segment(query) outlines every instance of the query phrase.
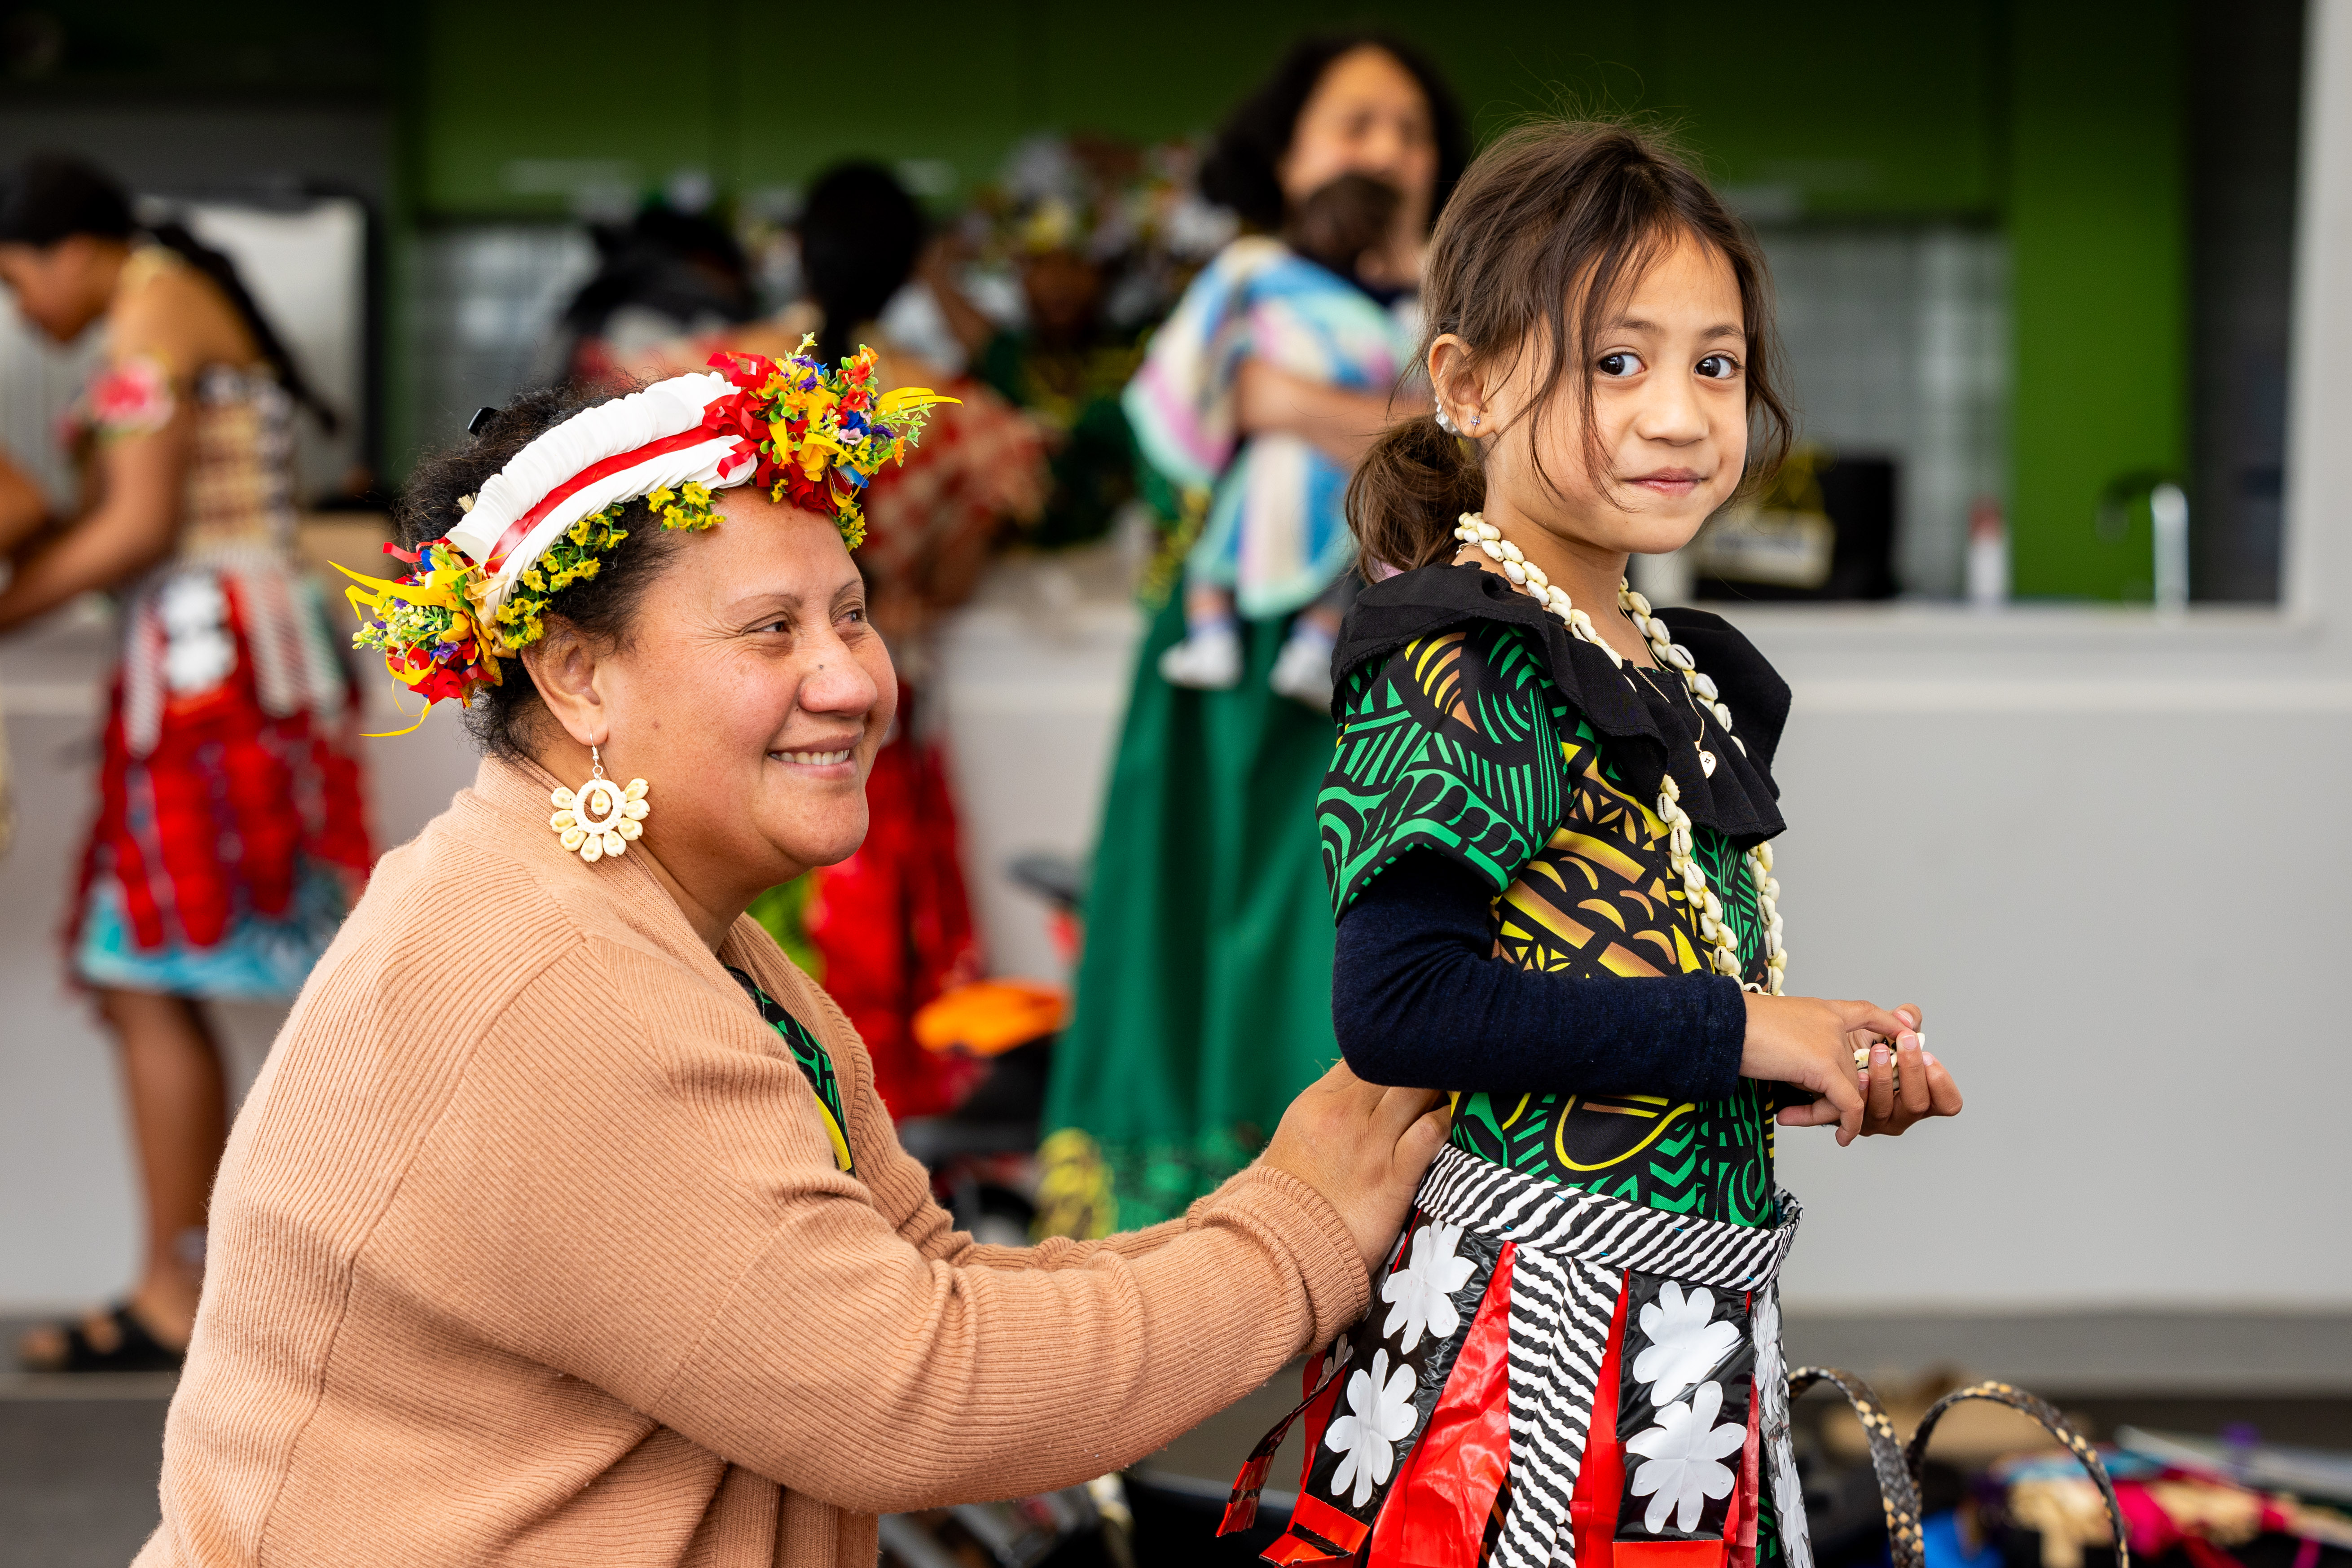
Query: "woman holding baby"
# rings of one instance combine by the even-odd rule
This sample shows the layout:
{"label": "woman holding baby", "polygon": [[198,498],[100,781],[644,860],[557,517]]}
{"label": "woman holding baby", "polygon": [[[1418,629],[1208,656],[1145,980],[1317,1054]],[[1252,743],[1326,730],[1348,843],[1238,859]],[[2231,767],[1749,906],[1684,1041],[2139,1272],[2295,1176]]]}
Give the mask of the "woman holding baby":
{"label": "woman holding baby", "polygon": [[1160,605],[1140,647],[1095,860],[1075,1019],[1060,1043],[1048,1118],[1046,1222],[1072,1234],[1098,1235],[1172,1215],[1248,1161],[1289,1099],[1336,1056],[1326,985],[1333,940],[1312,808],[1331,750],[1329,651],[1357,577],[1342,503],[1349,472],[1390,416],[1389,398],[1419,331],[1413,296],[1427,234],[1469,154],[1468,132],[1450,90],[1418,52],[1384,36],[1359,33],[1302,39],[1223,125],[1200,175],[1202,196],[1236,213],[1244,231],[1201,273],[1153,344],[1125,400],[1156,493],[1172,520]]}

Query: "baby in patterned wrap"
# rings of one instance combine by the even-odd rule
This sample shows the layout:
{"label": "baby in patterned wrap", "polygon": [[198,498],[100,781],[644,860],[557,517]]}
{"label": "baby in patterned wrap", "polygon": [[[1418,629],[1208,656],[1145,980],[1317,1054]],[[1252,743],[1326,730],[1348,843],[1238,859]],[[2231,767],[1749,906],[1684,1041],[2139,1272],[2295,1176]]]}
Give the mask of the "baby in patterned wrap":
{"label": "baby in patterned wrap", "polygon": [[1181,486],[1211,492],[1204,524],[1184,563],[1186,637],[1163,653],[1160,673],[1176,686],[1230,689],[1241,679],[1243,652],[1237,619],[1296,618],[1269,679],[1276,689],[1320,708],[1328,704],[1328,657],[1352,583],[1353,546],[1343,518],[1348,471],[1332,455],[1297,433],[1243,430],[1235,391],[1244,361],[1255,360],[1305,380],[1359,392],[1384,392],[1394,383],[1408,345],[1397,312],[1360,281],[1361,262],[1390,235],[1401,197],[1393,186],[1366,174],[1337,176],[1291,207],[1279,240],[1259,236],[1235,241],[1205,269],[1154,342],[1125,402],[1147,458]]}

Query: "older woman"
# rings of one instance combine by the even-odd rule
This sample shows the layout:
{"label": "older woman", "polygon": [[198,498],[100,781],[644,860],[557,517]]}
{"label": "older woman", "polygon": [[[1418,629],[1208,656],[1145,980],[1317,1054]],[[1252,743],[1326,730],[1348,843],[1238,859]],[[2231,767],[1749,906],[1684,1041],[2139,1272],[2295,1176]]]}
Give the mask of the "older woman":
{"label": "older woman", "polygon": [[138,1561],[152,1565],[258,1563],[871,1564],[877,1513],[1066,1485],[1141,1457],[1350,1323],[1444,1124],[1428,1094],[1367,1088],[1339,1068],[1293,1106],[1265,1157],[1175,1224],[1097,1244],[982,1247],[953,1230],[894,1135],[855,1031],[743,910],[759,890],[855,850],[866,825],[862,783],[894,715],[895,679],[851,556],[862,481],[914,435],[922,395],[874,395],[870,364],[738,359],[586,409],[543,393],[487,419],[470,445],[418,470],[401,522],[419,558],[402,587],[356,592],[382,618],[363,637],[422,696],[462,696],[486,756],[475,784],[413,842],[393,852],[309,984],[235,1128],[213,1205],[214,1254],[187,1365],[165,1434],[162,1525]]}

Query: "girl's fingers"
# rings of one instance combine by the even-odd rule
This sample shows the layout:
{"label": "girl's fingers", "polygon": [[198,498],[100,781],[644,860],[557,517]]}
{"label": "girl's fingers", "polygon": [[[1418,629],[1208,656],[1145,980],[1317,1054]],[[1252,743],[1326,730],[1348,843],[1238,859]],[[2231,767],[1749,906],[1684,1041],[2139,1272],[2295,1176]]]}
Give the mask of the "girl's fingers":
{"label": "girl's fingers", "polygon": [[1916,1003],[1906,1003],[1899,1005],[1895,1010],[1898,1014],[1908,1017],[1910,1029],[1916,1032],[1924,1028],[1924,1009]]}
{"label": "girl's fingers", "polygon": [[1868,1093],[1868,1121],[1882,1124],[1895,1112],[1895,1101],[1894,1060],[1884,1042],[1874,1042],[1870,1047],[1870,1086]]}
{"label": "girl's fingers", "polygon": [[1891,1039],[1916,1028],[1915,1025],[1906,1022],[1896,1015],[1867,1002],[1847,1001],[1832,1004],[1841,1012],[1843,1027],[1851,1032],[1861,1032],[1877,1037]]}
{"label": "girl's fingers", "polygon": [[1932,1111],[1932,1100],[1920,1038],[1916,1033],[1903,1037],[1897,1053],[1896,1089],[1905,1111],[1913,1119],[1926,1116]]}
{"label": "girl's fingers", "polygon": [[1962,1099],[1955,1082],[1940,1062],[1923,1050],[1922,1054],[1925,1066],[1933,1114],[1943,1116],[1957,1115],[1962,1108]]}
{"label": "girl's fingers", "polygon": [[1801,1103],[1783,1106],[1777,1110],[1775,1120],[1779,1125],[1792,1127],[1813,1127],[1833,1123],[1840,1119],[1841,1111],[1828,1100],[1813,1100]]}
{"label": "girl's fingers", "polygon": [[1828,1090],[1829,1100],[1840,1110],[1838,1138],[1841,1147],[1849,1144],[1859,1135],[1868,1118],[1868,1077],[1853,1067],[1851,1050],[1840,1049],[1836,1054],[1835,1064],[1838,1072]]}
{"label": "girl's fingers", "polygon": [[1824,1083],[1805,1085],[1824,1096],[1822,1102],[1834,1108],[1842,1115],[1850,1112],[1859,1115],[1864,1104],[1864,1086],[1852,1062],[1850,1052],[1841,1052],[1837,1059],[1834,1069]]}

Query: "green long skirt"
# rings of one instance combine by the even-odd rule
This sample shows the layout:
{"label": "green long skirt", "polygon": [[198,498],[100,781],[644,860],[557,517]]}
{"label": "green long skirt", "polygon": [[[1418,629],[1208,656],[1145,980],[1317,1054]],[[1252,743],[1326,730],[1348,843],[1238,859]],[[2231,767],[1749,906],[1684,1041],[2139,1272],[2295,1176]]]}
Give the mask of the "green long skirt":
{"label": "green long skirt", "polygon": [[1315,800],[1333,755],[1336,729],[1328,716],[1270,689],[1266,681],[1288,621],[1244,622],[1244,676],[1232,691],[1173,688],[1158,674],[1159,656],[1184,632],[1180,595],[1171,595],[1142,641],[1094,858],[1073,1019],[1057,1046],[1045,1126],[1041,1233],[1093,1237],[1171,1218],[1255,1156],[1291,1099],[1339,1058],[1329,1008],[1334,931],[1316,828]]}

